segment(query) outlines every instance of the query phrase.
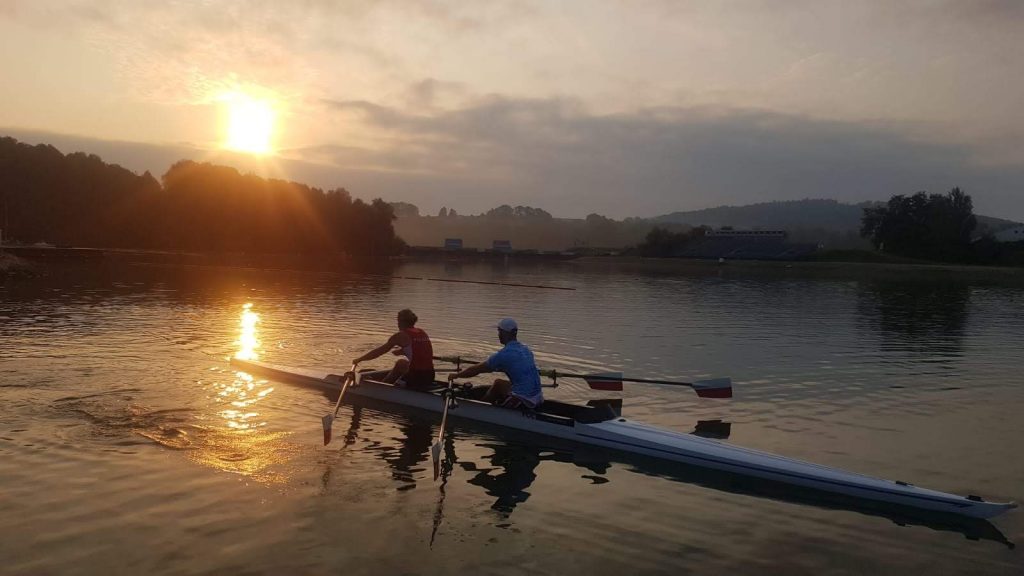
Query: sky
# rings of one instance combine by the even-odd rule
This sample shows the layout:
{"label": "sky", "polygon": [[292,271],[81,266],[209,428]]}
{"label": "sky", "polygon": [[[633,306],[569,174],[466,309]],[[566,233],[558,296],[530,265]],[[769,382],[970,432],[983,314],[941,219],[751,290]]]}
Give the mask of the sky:
{"label": "sky", "polygon": [[[445,206],[473,214],[501,204],[538,206],[558,216],[650,216],[680,210],[806,198],[859,202],[921,191],[944,192],[957,185],[973,196],[977,213],[1024,221],[1024,3],[1017,0],[838,1],[826,0],[584,0],[497,2],[385,0],[192,0],[0,0],[0,133],[30,143],[51,143],[63,152],[86,151],[138,172],[148,170],[158,177],[180,158],[216,162],[326,188],[344,187],[358,197],[411,202],[430,214]],[[265,154],[230,149],[240,124],[230,122],[240,102],[259,102],[273,118]],[[240,121],[251,130],[256,121],[248,115]]]}

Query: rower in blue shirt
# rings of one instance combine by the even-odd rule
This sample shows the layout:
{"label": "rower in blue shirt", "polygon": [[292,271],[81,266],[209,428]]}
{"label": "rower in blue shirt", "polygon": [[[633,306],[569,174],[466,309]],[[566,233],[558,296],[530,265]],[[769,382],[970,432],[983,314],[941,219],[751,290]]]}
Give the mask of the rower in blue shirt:
{"label": "rower in blue shirt", "polygon": [[508,408],[519,408],[525,406],[529,408],[537,408],[543,401],[543,397],[540,377],[532,353],[527,346],[517,340],[518,328],[516,321],[510,318],[504,318],[497,325],[499,341],[505,346],[485,361],[449,376],[449,380],[468,378],[484,373],[503,372],[508,379],[496,379],[482,400]]}

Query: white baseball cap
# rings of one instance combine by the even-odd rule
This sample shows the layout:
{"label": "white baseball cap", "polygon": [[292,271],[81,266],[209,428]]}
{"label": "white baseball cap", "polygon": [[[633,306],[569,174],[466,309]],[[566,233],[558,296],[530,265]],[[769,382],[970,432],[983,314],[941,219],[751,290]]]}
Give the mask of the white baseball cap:
{"label": "white baseball cap", "polygon": [[497,325],[497,329],[507,332],[513,332],[518,330],[518,326],[515,320],[511,318],[504,318],[499,321]]}

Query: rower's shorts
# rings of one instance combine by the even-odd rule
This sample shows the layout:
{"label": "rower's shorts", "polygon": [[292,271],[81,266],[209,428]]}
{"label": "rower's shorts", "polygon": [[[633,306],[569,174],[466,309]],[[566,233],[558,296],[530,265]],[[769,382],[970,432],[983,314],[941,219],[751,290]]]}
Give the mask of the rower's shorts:
{"label": "rower's shorts", "polygon": [[519,409],[524,408],[532,410],[538,407],[533,402],[514,394],[510,393],[504,400],[499,402],[499,405],[504,408],[515,409]]}
{"label": "rower's shorts", "polygon": [[435,370],[409,370],[402,378],[407,388],[425,390],[434,387]]}

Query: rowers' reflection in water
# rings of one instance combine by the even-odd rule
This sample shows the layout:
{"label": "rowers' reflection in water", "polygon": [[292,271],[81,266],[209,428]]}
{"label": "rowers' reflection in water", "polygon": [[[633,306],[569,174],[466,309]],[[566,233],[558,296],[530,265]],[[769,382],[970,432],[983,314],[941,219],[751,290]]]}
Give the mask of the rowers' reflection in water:
{"label": "rowers' reflection in water", "polygon": [[571,464],[585,469],[594,474],[582,476],[593,480],[594,476],[603,478],[596,483],[604,482],[603,476],[610,465],[609,461],[598,458],[584,462],[575,460],[576,451],[556,451],[529,444],[483,443],[476,446],[492,450],[490,455],[483,457],[491,466],[481,466],[474,462],[458,462],[461,471],[472,474],[467,483],[483,488],[486,494],[496,498],[490,508],[499,513],[500,520],[507,520],[517,506],[526,502],[530,496],[529,489],[537,477],[535,470],[540,463],[550,461]]}
{"label": "rowers' reflection in water", "polygon": [[483,488],[486,494],[497,498],[490,508],[498,513],[496,527],[503,528],[510,527],[509,517],[518,505],[525,503],[530,496],[529,489],[537,477],[535,471],[540,462],[551,461],[570,463],[586,468],[595,474],[580,476],[596,483],[606,482],[604,475],[611,463],[601,457],[588,464],[574,461],[575,452],[555,451],[530,444],[510,444],[499,442],[475,444],[477,448],[491,449],[491,454],[484,457],[492,466],[482,466],[470,461],[458,461],[456,457],[454,435],[449,435],[446,439],[444,460],[442,464],[441,480],[430,540],[430,547],[434,544],[443,519],[444,505],[449,481],[457,465],[460,472],[471,474],[466,483]]}
{"label": "rowers' reflection in water", "polygon": [[[402,483],[396,490],[402,491],[416,488],[417,479],[426,468],[421,465],[429,458],[429,451],[433,438],[429,424],[406,418],[400,418],[395,422],[398,427],[397,444],[365,439],[367,443],[362,450],[375,454],[388,464],[392,471],[392,479]],[[350,423],[344,435],[343,447],[348,448],[358,441],[364,418],[362,402],[351,406],[351,414]],[[330,482],[330,467],[328,466],[322,478],[322,485],[325,492]]]}
{"label": "rowers' reflection in water", "polygon": [[408,490],[416,487],[417,477],[422,477],[420,473],[426,470],[427,466],[423,465],[429,458],[429,451],[434,439],[430,426],[423,423],[404,419],[398,422],[400,445],[397,450],[391,449],[381,449],[379,453],[382,459],[392,468],[392,479],[404,483],[397,490]]}

